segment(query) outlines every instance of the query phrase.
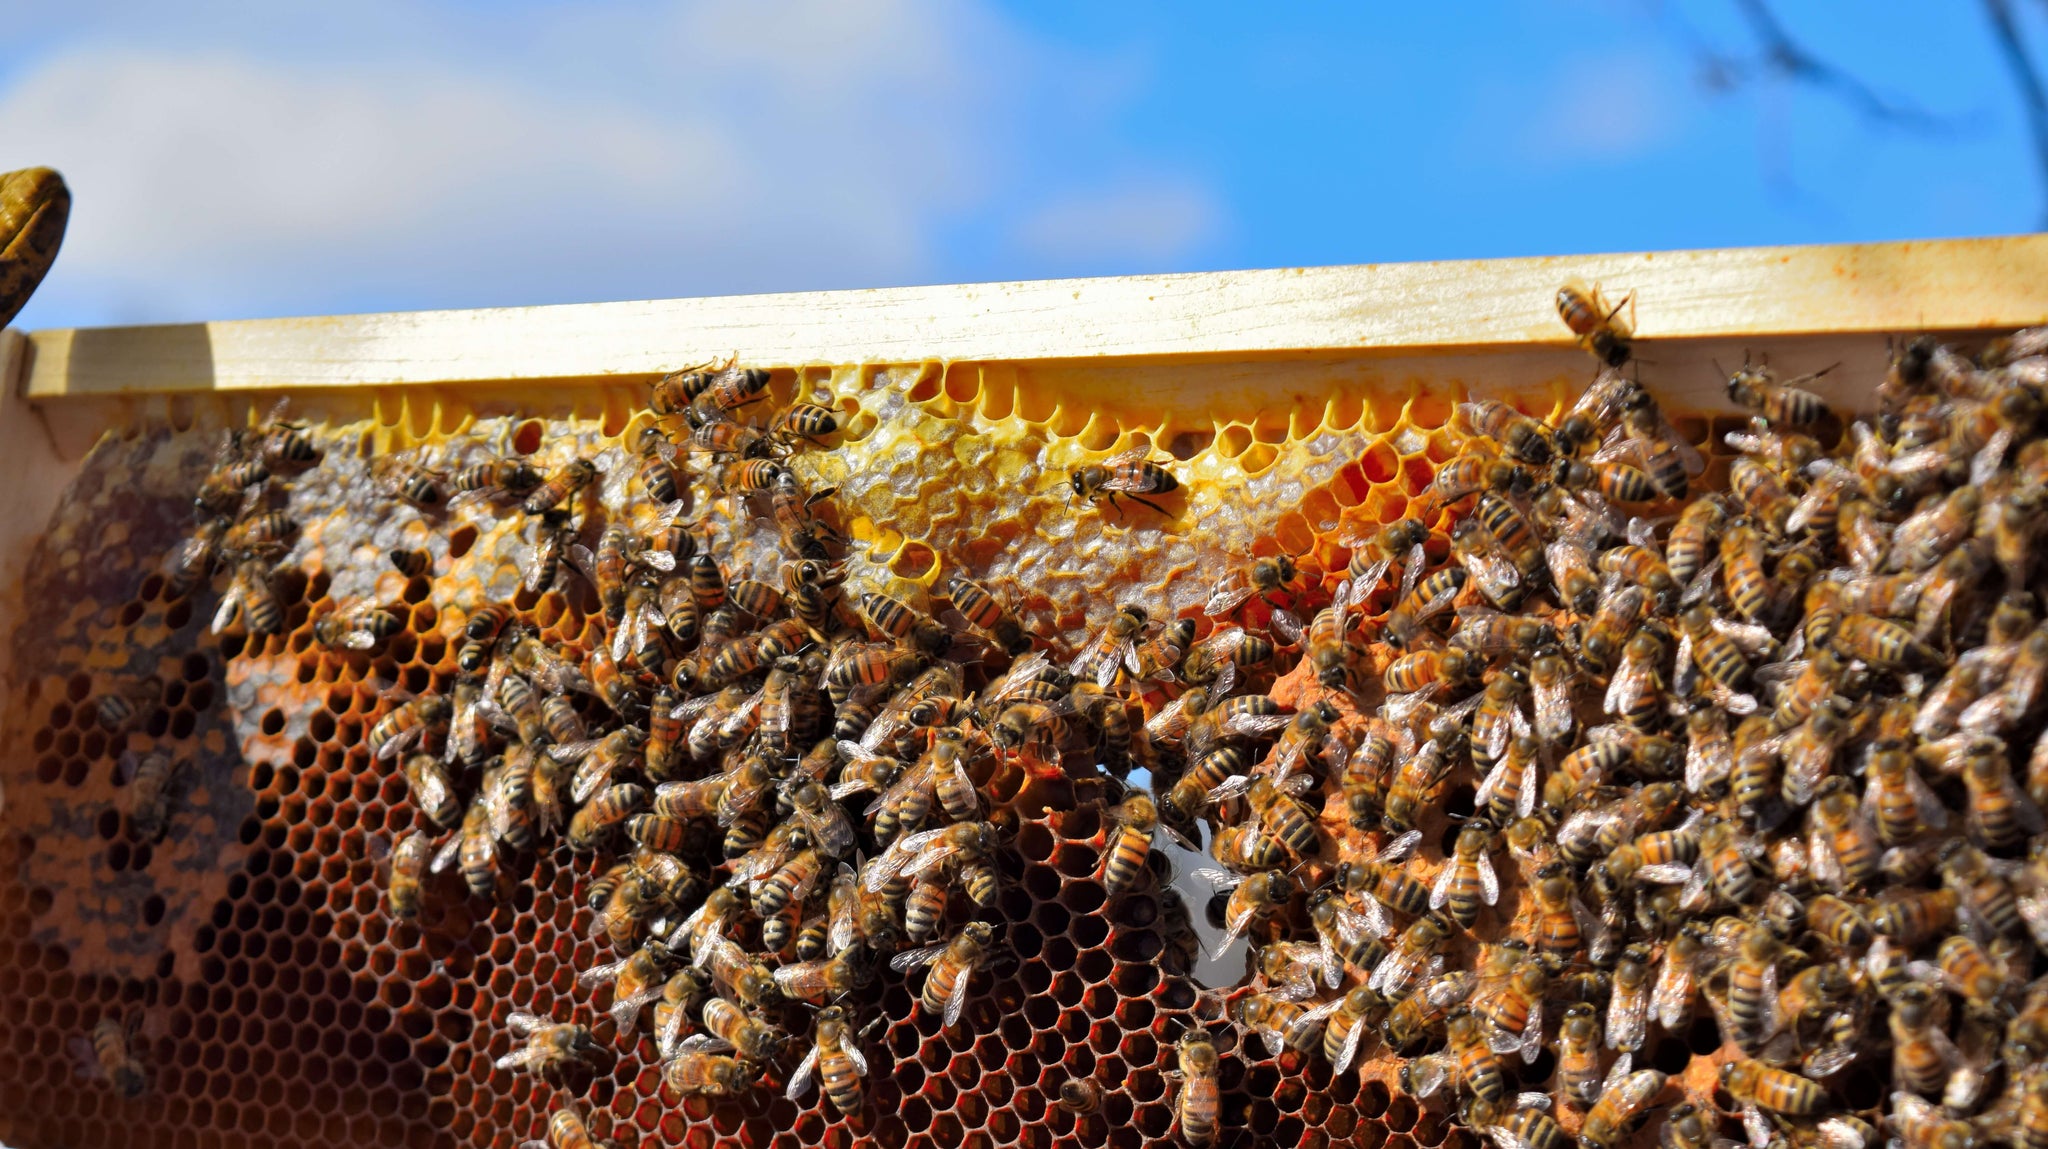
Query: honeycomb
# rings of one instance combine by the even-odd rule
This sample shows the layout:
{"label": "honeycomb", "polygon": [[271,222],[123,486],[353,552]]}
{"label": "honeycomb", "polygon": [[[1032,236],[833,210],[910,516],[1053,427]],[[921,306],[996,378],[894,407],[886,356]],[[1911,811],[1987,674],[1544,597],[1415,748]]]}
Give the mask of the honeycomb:
{"label": "honeycomb", "polygon": [[[395,761],[373,756],[367,734],[407,697],[453,690],[466,622],[489,602],[510,603],[545,644],[582,657],[609,641],[598,594],[567,573],[543,594],[522,589],[533,520],[488,502],[425,512],[395,498],[380,468],[395,456],[447,471],[497,452],[547,472],[582,456],[603,476],[575,499],[581,541],[647,515],[633,446],[651,421],[643,391],[615,388],[562,396],[299,399],[321,463],[270,486],[270,505],[298,523],[274,583],[284,623],[267,637],[212,625],[229,579],[178,596],[161,566],[191,531],[191,497],[213,469],[223,427],[262,427],[264,402],[165,409],[106,436],[85,463],[29,562],[0,738],[0,831],[9,854],[0,893],[0,1140],[19,1149],[142,1143],[189,1149],[277,1144],[514,1146],[547,1138],[550,1115],[573,1106],[594,1137],[625,1146],[1173,1144],[1176,1042],[1193,1029],[1215,1035],[1224,1143],[1475,1149],[1485,1138],[1450,1105],[1405,1091],[1401,1058],[1383,1051],[1340,1074],[1319,1056],[1273,1053],[1227,1018],[1247,969],[1201,957],[1222,910],[1154,850],[1136,887],[1112,898],[1100,878],[1118,784],[1076,762],[1049,771],[1002,760],[974,777],[998,815],[1000,894],[984,912],[953,896],[942,937],[975,915],[1002,925],[953,1027],[916,1005],[923,975],[885,968],[851,999],[871,1067],[860,1112],[843,1118],[816,1087],[796,1102],[782,1096],[793,1055],[734,1098],[675,1095],[647,1019],[623,1032],[608,1012],[613,990],[578,974],[621,956],[601,935],[589,893],[620,851],[574,851],[557,836],[501,859],[498,897],[468,897],[456,872],[433,875],[416,919],[389,913],[387,856],[400,837],[428,825]],[[1303,573],[1304,599],[1336,588],[1359,538],[1404,514],[1472,436],[1451,424],[1459,395],[1410,385],[1225,419],[1173,402],[1150,410],[1065,379],[970,363],[774,371],[762,411],[803,399],[832,409],[840,430],[783,461],[807,491],[822,492],[844,538],[845,586],[940,604],[956,574],[987,585],[1043,647],[1063,655],[1087,644],[1124,603],[1215,630],[1204,609],[1220,572],[1283,554]],[[776,582],[776,524],[693,459],[684,501],[705,548],[728,559],[726,578]],[[1120,513],[1070,498],[1071,470],[1143,446],[1180,480],[1161,514],[1126,502]],[[1723,1039],[1705,1013],[1685,1034],[1659,1034],[1640,1054],[1739,1138],[1734,1108],[1715,1080]],[[514,1013],[588,1025],[599,1055],[558,1082],[505,1067]],[[162,838],[136,832],[133,764],[157,754],[187,764]],[[147,1089],[123,1101],[79,1048],[108,1019],[124,1028]],[[315,634],[320,621],[367,603],[392,612],[400,626],[365,651],[328,648]],[[1432,854],[1447,855],[1473,795],[1461,784],[1418,821]],[[1724,422],[1675,415],[1676,427],[1709,458],[1702,485],[1725,486]],[[1888,1084],[1868,1061],[1844,1072],[1838,1100],[1874,1116]],[[1561,416],[1581,384],[1561,377],[1547,393],[1505,396],[1539,420]],[[1306,661],[1269,685],[1283,705],[1316,693]],[[1320,815],[1323,832],[1353,852],[1360,837],[1335,803]],[[1502,919],[1525,912],[1528,891],[1504,863]],[[1435,563],[1458,512],[1429,512]],[[985,686],[1005,664],[992,647],[966,673]],[[408,576],[386,558],[393,551],[426,553],[428,570]],[[1548,1052],[1514,1076],[1536,1088],[1556,1065]],[[803,1039],[806,1010],[767,1011]],[[1093,1085],[1085,1112],[1061,1101],[1077,1081]],[[1278,931],[1311,937],[1298,901]]]}

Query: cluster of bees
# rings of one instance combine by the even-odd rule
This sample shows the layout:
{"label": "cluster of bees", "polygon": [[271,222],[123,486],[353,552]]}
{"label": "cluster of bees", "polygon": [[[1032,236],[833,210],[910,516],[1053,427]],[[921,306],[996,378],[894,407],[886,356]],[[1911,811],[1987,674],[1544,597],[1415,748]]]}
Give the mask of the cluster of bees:
{"label": "cluster of bees", "polygon": [[[1158,835],[1205,842],[1225,952],[1250,941],[1254,975],[1222,996],[1223,1020],[1285,1059],[1326,1058],[1335,1071],[1395,1057],[1402,1087],[1509,1149],[1617,1149],[1656,1116],[1667,1149],[1712,1149],[1731,1104],[1752,1145],[1874,1149],[1887,1133],[1913,1149],[2048,1149],[2048,987],[2033,975],[2048,938],[2048,864],[2038,803],[2048,798],[2048,639],[2031,556],[2037,509],[2048,499],[2048,331],[2023,332],[1972,356],[1923,340],[1895,353],[1872,418],[1844,424],[1816,395],[1756,364],[1731,375],[1728,395],[1750,412],[1724,492],[1698,490],[1706,465],[1633,376],[1622,310],[1575,286],[1559,293],[1559,313],[1600,365],[1591,386],[1551,425],[1492,400],[1458,405],[1463,444],[1404,518],[1351,539],[1347,569],[1321,573],[1275,555],[1233,571],[1185,618],[1124,602],[1077,651],[1032,634],[990,588],[953,576],[941,592],[860,574],[829,489],[808,489],[799,462],[838,431],[832,409],[800,401],[767,416],[767,373],[727,364],[660,379],[632,445],[638,499],[599,520],[597,463],[576,458],[548,472],[497,455],[446,472],[401,454],[376,460],[383,489],[431,517],[458,501],[521,517],[528,548],[520,599],[471,609],[447,690],[393,691],[364,744],[405,778],[422,823],[389,847],[387,908],[409,918],[459,879],[474,898],[503,896],[507,859],[559,840],[612,862],[587,895],[613,959],[581,972],[630,1041],[649,1025],[673,1094],[820,1090],[841,1114],[864,1109],[864,1006],[883,965],[922,978],[918,1008],[956,1026],[976,971],[1002,949],[998,860],[1019,813],[992,799],[996,772],[1101,780],[1111,798],[1099,879],[1113,898],[1151,883]],[[233,571],[214,627],[276,632],[275,562],[294,527],[260,492],[320,453],[280,412],[259,430],[231,437],[200,495],[201,526],[170,563],[181,593]],[[1190,1146],[1214,1144],[1223,1126],[1217,1033],[1190,1020],[1175,1049],[1174,1131]],[[497,1063],[557,1081],[604,1056],[588,1025],[513,1014],[514,1049]],[[1069,473],[1073,495],[1123,515],[1178,482],[1142,448]],[[547,642],[527,602],[577,581],[603,624],[588,651]],[[1724,1066],[1707,1093],[1646,1065],[1652,1035],[1685,1041],[1707,1023]],[[372,651],[403,624],[389,609],[358,603],[314,619],[315,639],[338,650]],[[1842,1083],[1854,1066],[1891,1075],[1884,1111],[1850,1110]],[[554,1149],[593,1143],[571,1098],[548,1125]],[[409,577],[430,571],[425,551],[388,556]],[[1087,1111],[1100,1093],[1074,1081],[1061,1103]]]}
{"label": "cluster of bees", "polygon": [[[1751,1146],[1938,1149],[2048,1146],[2048,898],[2048,689],[2048,635],[2033,552],[2048,480],[2048,330],[2023,331],[1972,356],[1925,339],[1895,350],[1872,417],[1845,424],[1805,383],[1747,363],[1727,379],[1727,395],[1753,418],[1732,434],[1728,491],[1698,489],[1707,466],[1630,374],[1629,331],[1593,290],[1561,290],[1559,314],[1601,365],[1590,387],[1551,424],[1489,399],[1457,405],[1463,444],[1403,519],[1360,538],[1328,599],[1284,558],[1264,560],[1219,590],[1208,614],[1249,620],[1195,646],[1267,641],[1301,660],[1268,696],[1238,695],[1183,663],[1183,692],[1148,721],[1163,799],[1126,802],[1120,850],[1141,851],[1155,821],[1191,837],[1206,825],[1228,947],[1247,934],[1259,945],[1252,980],[1229,995],[1229,1019],[1281,1057],[1323,1057],[1339,1073],[1383,1045],[1411,1096],[1448,1098],[1457,1119],[1508,1149],[1616,1149],[1658,1115],[1665,1149],[1709,1149],[1733,1112]],[[1214,1137],[1214,1039],[1193,1031],[1180,1044],[1182,1136],[1197,1145]],[[1698,1049],[1704,1024],[1719,1075],[1678,1080],[1645,1064],[1653,1035]],[[1853,1107],[1852,1065],[1890,1079],[1889,1102]]]}

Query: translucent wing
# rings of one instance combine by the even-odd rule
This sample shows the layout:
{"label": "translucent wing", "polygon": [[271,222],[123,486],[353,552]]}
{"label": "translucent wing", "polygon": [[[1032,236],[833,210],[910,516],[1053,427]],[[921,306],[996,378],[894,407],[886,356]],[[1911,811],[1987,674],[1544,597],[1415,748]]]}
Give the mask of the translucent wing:
{"label": "translucent wing", "polygon": [[944,1024],[949,1027],[957,1024],[963,1010],[973,971],[972,966],[963,966],[958,974],[944,1009]]}
{"label": "translucent wing", "polygon": [[1459,870],[1459,863],[1454,860],[1443,866],[1432,887],[1429,906],[1434,910],[1439,910],[1446,904]]}
{"label": "translucent wing", "polygon": [[785,1097],[794,1101],[808,1091],[820,1054],[819,1046],[814,1044],[803,1060],[793,1072],[785,1091]]}
{"label": "translucent wing", "polygon": [[1225,580],[1216,587],[1204,607],[1205,616],[1215,617],[1227,614],[1249,599],[1256,589],[1242,570],[1233,570]]}
{"label": "translucent wing", "polygon": [[1398,836],[1378,852],[1377,860],[1390,863],[1402,860],[1410,855],[1423,836],[1421,830],[1412,830]]}
{"label": "translucent wing", "polygon": [[1336,1060],[1332,1064],[1333,1073],[1343,1073],[1355,1058],[1362,1044],[1364,1033],[1372,1027],[1361,1020],[1354,1024],[1348,1034]]}
{"label": "translucent wing", "polygon": [[931,962],[945,952],[949,943],[943,942],[901,952],[893,956],[890,961],[890,968],[899,972],[905,972]]}
{"label": "translucent wing", "polygon": [[1288,610],[1281,608],[1274,608],[1270,617],[1270,624],[1274,633],[1288,645],[1301,646],[1306,638],[1306,631],[1299,617]]}
{"label": "translucent wing", "polygon": [[1445,1084],[1449,1076],[1449,1060],[1441,1054],[1431,1054],[1409,1062],[1408,1084],[1415,1097],[1426,1100]]}
{"label": "translucent wing", "polygon": [[1424,544],[1417,543],[1411,548],[1404,562],[1399,599],[1404,600],[1411,595],[1421,579],[1426,561]]}
{"label": "translucent wing", "polygon": [[[1497,904],[1499,896],[1499,886],[1497,876],[1489,854],[1481,852],[1476,861],[1485,903],[1489,905]],[[1533,792],[1533,786],[1524,792]]]}

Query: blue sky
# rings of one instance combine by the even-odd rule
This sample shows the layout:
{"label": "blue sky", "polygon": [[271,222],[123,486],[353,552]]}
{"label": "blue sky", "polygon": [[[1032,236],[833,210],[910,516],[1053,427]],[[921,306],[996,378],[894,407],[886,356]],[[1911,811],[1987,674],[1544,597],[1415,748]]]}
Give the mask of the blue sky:
{"label": "blue sky", "polygon": [[[358,0],[346,6],[76,0],[60,6],[8,0],[0,63],[0,169],[51,162],[70,177],[77,199],[67,251],[19,323],[25,327],[533,303],[1094,274],[2002,233],[2038,227],[2045,198],[2013,93],[1978,3],[1776,4],[1803,44],[1940,119],[1933,134],[1868,122],[1830,94],[1748,73],[1723,91],[1703,83],[1705,55],[1755,56],[1734,0],[1564,0],[1447,4],[1002,3],[997,0],[617,0],[575,5],[444,0]],[[2048,60],[2048,5],[2016,3],[2040,59]]]}

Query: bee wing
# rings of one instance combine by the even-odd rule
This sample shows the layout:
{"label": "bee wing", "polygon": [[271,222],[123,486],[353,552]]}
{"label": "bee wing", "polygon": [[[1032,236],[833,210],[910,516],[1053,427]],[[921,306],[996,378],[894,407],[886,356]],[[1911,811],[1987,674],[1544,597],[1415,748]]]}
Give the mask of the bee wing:
{"label": "bee wing", "polygon": [[940,828],[905,836],[892,841],[888,849],[870,865],[861,883],[870,892],[878,892],[900,872],[905,872],[912,860],[924,854],[926,845],[940,838],[947,830]]}
{"label": "bee wing", "polygon": [[1237,667],[1235,661],[1225,661],[1212,686],[1212,699],[1220,699],[1228,694],[1235,684],[1237,677]]}
{"label": "bee wing", "polygon": [[1489,853],[1483,852],[1478,857],[1476,862],[1485,903],[1489,905],[1497,904],[1499,896],[1499,886],[1497,876]]}
{"label": "bee wing", "polygon": [[851,1036],[842,1039],[841,1050],[852,1064],[857,1074],[867,1076],[870,1072],[868,1062]]}
{"label": "bee wing", "polygon": [[1440,1089],[1449,1079],[1449,1059],[1441,1054],[1430,1054],[1411,1061],[1408,1066],[1408,1084],[1410,1091],[1417,1099],[1427,1099]]}
{"label": "bee wing", "polygon": [[1219,803],[1241,796],[1249,790],[1253,779],[1246,775],[1232,775],[1221,784],[1209,791],[1206,796],[1206,801],[1212,804]]}
{"label": "bee wing", "polygon": [[1632,1054],[1625,1051],[1618,1055],[1602,1083],[1597,1097],[1602,1098],[1621,1089],[1628,1078],[1632,1068]]}
{"label": "bee wing", "polygon": [[2038,948],[2048,950],[2048,891],[2021,895],[2018,900],[2019,912]]}
{"label": "bee wing", "polygon": [[587,988],[615,980],[619,972],[625,968],[631,958],[627,958],[595,966],[580,973],[577,979],[578,984]]}
{"label": "bee wing", "polygon": [[721,1052],[735,1048],[728,1042],[711,1034],[698,1033],[686,1038],[677,1049],[677,1054],[707,1054]]}
{"label": "bee wing", "polygon": [[820,1054],[820,1046],[814,1043],[810,1050],[794,1071],[785,1090],[785,1097],[793,1102],[808,1091]]}
{"label": "bee wing", "polygon": [[1948,810],[1933,793],[1916,769],[1908,769],[1905,774],[1907,788],[1912,795],[1922,821],[1929,827],[1936,830],[1944,829],[1948,821]]}
{"label": "bee wing", "polygon": [[1111,646],[1106,656],[1099,660],[1095,668],[1094,680],[1099,687],[1107,688],[1112,685],[1119,670],[1128,667],[1135,676],[1139,665],[1136,644],[1128,639],[1119,639]]}
{"label": "bee wing", "polygon": [[1227,614],[1251,597],[1255,589],[1242,570],[1234,570],[1213,591],[1204,607],[1204,615],[1215,617]]}
{"label": "bee wing", "polygon": [[1392,556],[1377,558],[1365,566],[1354,580],[1348,581],[1346,585],[1355,584],[1367,593],[1376,588],[1383,576],[1392,564]]}
{"label": "bee wing", "polygon": [[1194,876],[1208,883],[1214,892],[1221,892],[1233,889],[1245,880],[1245,876],[1237,873],[1209,868],[1199,868],[1194,871]]}
{"label": "bee wing", "polygon": [[944,1008],[944,1023],[947,1028],[957,1024],[963,1010],[973,972],[973,966],[969,964],[960,969]]}
{"label": "bee wing", "polygon": [[1432,910],[1440,909],[1446,904],[1459,869],[1459,862],[1453,858],[1441,868],[1431,889],[1430,906]]}
{"label": "bee wing", "polygon": [[1300,618],[1292,612],[1283,608],[1274,608],[1269,618],[1272,631],[1289,645],[1298,646],[1303,645],[1306,635],[1306,630]]}
{"label": "bee wing", "polygon": [[429,862],[429,871],[437,874],[444,872],[458,857],[462,835],[458,833],[438,849]]}
{"label": "bee wing", "polygon": [[1144,728],[1146,735],[1155,741],[1169,742],[1184,737],[1189,720],[1185,716],[1185,697],[1174,699],[1147,721]]}
{"label": "bee wing", "polygon": [[1421,830],[1411,830],[1396,837],[1378,852],[1375,860],[1389,863],[1403,860],[1410,855],[1423,836]]}
{"label": "bee wing", "polygon": [[1539,999],[1531,1005],[1522,1037],[1520,1055],[1524,1064],[1533,1064],[1541,1053],[1543,1042],[1543,1002]]}
{"label": "bee wing", "polygon": [[[602,739],[588,739],[586,740],[558,744],[547,747],[546,752],[550,758],[561,763],[581,762],[601,744]],[[586,795],[577,795],[577,800],[581,802]]]}
{"label": "bee wing", "polygon": [[1332,1073],[1342,1073],[1354,1060],[1362,1044],[1362,1039],[1366,1031],[1372,1028],[1362,1018],[1352,1026],[1338,1055],[1332,1065]]}
{"label": "bee wing", "polygon": [[1324,984],[1333,989],[1338,988],[1343,983],[1344,964],[1335,947],[1333,940],[1329,934],[1318,930],[1318,965],[1322,973]]}
{"label": "bee wing", "polygon": [[218,634],[232,625],[240,613],[241,604],[245,592],[238,577],[223,595],[211,624],[210,629],[211,633]]}
{"label": "bee wing", "polygon": [[1674,959],[1668,950],[1651,995],[1650,1011],[1666,1029],[1674,1030],[1683,1018],[1692,996],[1692,971],[1684,964]]}
{"label": "bee wing", "polygon": [[1736,643],[1746,657],[1751,659],[1768,658],[1776,651],[1777,643],[1769,628],[1760,625],[1745,623],[1716,617],[1710,622],[1713,628]]}
{"label": "bee wing", "polygon": [[1421,579],[1426,562],[1425,546],[1420,542],[1411,547],[1404,561],[1399,601],[1404,601],[1411,595]]}

